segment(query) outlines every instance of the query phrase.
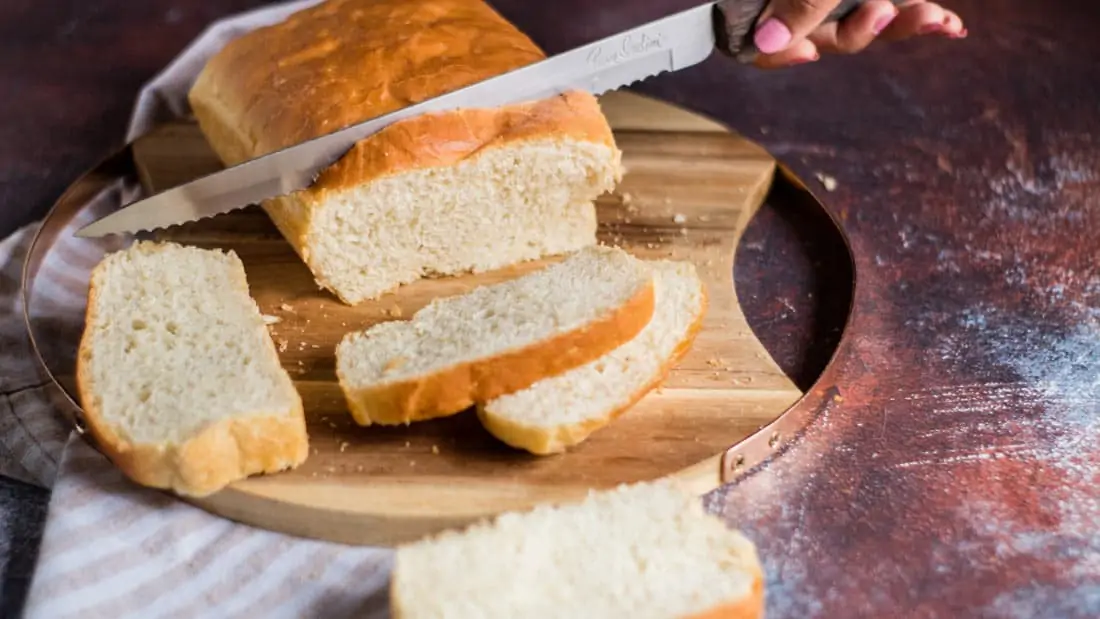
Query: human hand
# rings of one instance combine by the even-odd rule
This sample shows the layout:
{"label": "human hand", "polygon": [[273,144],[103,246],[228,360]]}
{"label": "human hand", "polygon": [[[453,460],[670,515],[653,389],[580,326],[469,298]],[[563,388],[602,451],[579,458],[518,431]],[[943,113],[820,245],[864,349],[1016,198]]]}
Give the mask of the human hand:
{"label": "human hand", "polygon": [[952,38],[966,38],[967,32],[960,16],[936,3],[923,0],[906,0],[897,6],[888,0],[869,0],[839,22],[823,23],[828,15],[840,4],[840,0],[773,0],[758,20],[753,39],[759,53],[754,62],[760,68],[780,68],[819,60],[821,53],[851,54],[862,51],[875,40],[898,41],[921,35],[935,34]]}

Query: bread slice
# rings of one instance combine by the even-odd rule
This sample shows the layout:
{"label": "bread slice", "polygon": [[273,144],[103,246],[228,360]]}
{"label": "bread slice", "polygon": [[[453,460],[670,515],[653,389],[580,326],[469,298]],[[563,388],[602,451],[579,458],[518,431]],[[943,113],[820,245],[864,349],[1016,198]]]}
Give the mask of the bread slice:
{"label": "bread slice", "polygon": [[650,320],[653,313],[653,275],[646,264],[619,249],[595,246],[580,251],[555,264],[512,280],[474,289],[466,294],[435,300],[415,314],[410,321],[380,323],[362,332],[347,335],[336,349],[336,373],[354,419],[360,424],[398,424],[458,413],[474,403],[523,389],[543,378],[553,376],[597,358],[634,337]]}
{"label": "bread slice", "polygon": [[204,496],[251,474],[279,471],[299,465],[307,457],[308,443],[301,399],[283,368],[257,305],[250,297],[243,265],[235,254],[178,245],[141,242],[106,257],[92,272],[85,326],[79,348],[77,366],[78,391],[89,429],[103,451],[135,482],[189,496]]}
{"label": "bread slice", "polygon": [[700,501],[669,482],[651,482],[594,493],[577,505],[539,507],[530,512],[505,514],[493,522],[477,524],[463,532],[447,532],[397,549],[390,592],[394,619],[510,619],[518,617],[560,617],[656,619],[718,617],[745,619],[763,616],[763,577],[755,546],[739,532],[727,528],[721,520],[704,512]]}
{"label": "bread slice", "polygon": [[[353,305],[423,277],[485,271],[536,258],[567,253],[596,243],[596,215],[592,201],[621,180],[621,154],[595,96],[577,91],[520,104],[482,109],[467,108],[419,116],[396,123],[361,141],[321,174],[309,189],[263,203],[264,209],[313,273],[318,284]],[[203,69],[188,96],[201,129],[223,162],[234,164],[320,136],[346,125],[373,118],[544,59],[542,50],[482,0],[328,0],[293,14],[287,21],[252,31],[228,43]]]}
{"label": "bread slice", "polygon": [[651,263],[654,273],[655,305],[652,320],[636,337],[609,353],[587,364],[559,375],[541,380],[524,390],[509,394],[479,405],[478,414],[484,426],[494,435],[509,445],[542,455],[560,452],[583,441],[595,431],[607,425],[664,380],[672,366],[690,347],[703,321],[707,304],[705,288],[693,264],[685,262],[656,261]]}

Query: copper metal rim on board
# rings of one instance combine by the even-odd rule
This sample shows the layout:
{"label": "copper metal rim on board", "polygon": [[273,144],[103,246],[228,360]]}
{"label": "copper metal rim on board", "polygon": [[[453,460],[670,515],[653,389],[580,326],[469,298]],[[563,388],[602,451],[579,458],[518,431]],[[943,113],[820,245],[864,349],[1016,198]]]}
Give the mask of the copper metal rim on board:
{"label": "copper metal rim on board", "polygon": [[[70,234],[80,226],[73,225],[73,218],[84,210],[91,200],[102,193],[120,185],[137,186],[139,179],[131,142],[118,150],[82,176],[67,189],[50,210],[34,236],[25,261],[22,277],[24,319],[36,360],[66,400],[63,412],[76,431],[95,449],[100,450],[86,428],[76,393],[75,376],[57,376],[46,358],[46,334],[37,329],[32,318],[32,295],[27,293],[42,269],[51,247],[61,235]],[[780,188],[792,191],[800,202],[822,210],[843,244],[852,273],[852,282],[843,332],[822,373],[797,402],[772,421],[738,443],[729,447],[723,454],[720,475],[723,483],[731,482],[751,472],[771,458],[781,454],[791,445],[837,391],[836,376],[836,359],[849,345],[852,304],[858,279],[849,240],[836,218],[789,168],[780,162],[770,194]]]}

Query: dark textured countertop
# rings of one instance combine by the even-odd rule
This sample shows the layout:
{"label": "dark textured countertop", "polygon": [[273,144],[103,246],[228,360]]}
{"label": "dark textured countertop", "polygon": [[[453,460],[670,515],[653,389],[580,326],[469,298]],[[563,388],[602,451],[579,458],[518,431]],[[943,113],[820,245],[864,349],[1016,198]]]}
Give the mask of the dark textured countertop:
{"label": "dark textured countertop", "polygon": [[[712,505],[757,540],[769,569],[769,616],[1100,617],[1100,300],[1100,36],[1100,11],[1088,0],[1057,2],[949,0],[967,22],[971,36],[964,41],[924,40],[771,74],[735,67],[719,60],[644,84],[642,90],[712,115],[760,142],[807,180],[822,172],[838,180],[836,191],[820,193],[851,239],[859,277],[849,335],[804,405],[819,412],[815,422],[787,453],[761,471],[712,497]],[[9,0],[0,6],[0,235],[41,215],[71,180],[119,142],[137,89],[212,19],[260,2]],[[804,386],[817,375],[828,353],[817,344],[832,290],[845,285],[814,260],[786,261],[814,245],[820,224],[771,206],[754,222],[738,254],[738,294],[760,339]],[[495,4],[551,52],[693,4],[682,0],[618,0],[610,2],[498,0]],[[14,604],[31,565],[36,525],[44,509],[44,493],[12,483],[0,486],[0,530],[9,532],[4,604]]]}

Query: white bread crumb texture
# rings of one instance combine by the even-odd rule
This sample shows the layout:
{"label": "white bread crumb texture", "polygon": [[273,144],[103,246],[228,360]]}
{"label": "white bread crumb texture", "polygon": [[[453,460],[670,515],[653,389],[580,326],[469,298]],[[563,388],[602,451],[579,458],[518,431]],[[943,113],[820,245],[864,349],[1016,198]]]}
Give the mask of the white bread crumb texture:
{"label": "white bread crumb texture", "polygon": [[619,152],[605,145],[568,139],[526,141],[487,149],[456,165],[427,168],[389,176],[352,189],[326,192],[319,201],[305,208],[285,209],[301,219],[307,210],[309,222],[301,251],[319,283],[353,305],[424,277],[488,271],[520,262],[567,253],[595,244],[597,223],[593,200],[613,188],[618,176]]}
{"label": "white bread crumb texture", "polygon": [[106,257],[93,273],[91,302],[83,349],[90,405],[121,438],[132,443],[180,445],[210,424],[226,419],[253,416],[289,416],[300,410],[300,400],[288,375],[281,368],[275,348],[258,307],[249,295],[243,266],[235,254],[178,245],[141,242]]}
{"label": "white bread crumb texture", "polygon": [[435,300],[416,313],[409,322],[394,321],[378,324],[365,331],[347,335],[336,350],[341,379],[354,386],[395,382],[468,361],[505,353],[584,326],[622,306],[637,295],[640,289],[652,281],[652,274],[645,264],[619,249],[594,246],[574,253],[562,261],[521,277],[493,285],[481,286],[463,295]]}
{"label": "white bread crumb texture", "polygon": [[520,617],[619,617],[668,618],[692,616],[728,604],[749,600],[760,585],[761,570],[755,547],[748,539],[702,509],[700,501],[667,480],[633,485],[590,494],[582,503],[555,506],[545,505],[524,513],[510,513],[460,532],[447,532],[398,548],[391,592],[398,618],[415,619],[446,617],[458,619]]}

